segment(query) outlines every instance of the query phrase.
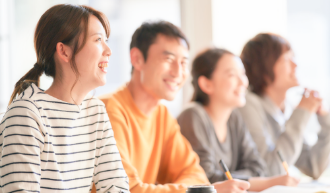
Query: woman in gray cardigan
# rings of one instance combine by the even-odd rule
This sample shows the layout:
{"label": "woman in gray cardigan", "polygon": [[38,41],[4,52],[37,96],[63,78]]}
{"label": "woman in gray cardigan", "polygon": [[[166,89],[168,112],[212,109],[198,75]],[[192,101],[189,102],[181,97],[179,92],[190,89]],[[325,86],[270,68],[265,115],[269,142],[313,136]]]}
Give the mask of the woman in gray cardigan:
{"label": "woman in gray cardigan", "polygon": [[[246,95],[247,103],[240,111],[254,140],[257,145],[259,152],[266,162],[269,175],[275,175],[284,174],[285,172],[276,154],[277,150],[279,150],[289,165],[294,165],[307,175],[315,179],[319,177],[327,167],[329,162],[330,144],[330,118],[329,113],[322,108],[322,101],[318,96],[317,92],[306,90],[299,105],[292,113],[289,119],[284,116],[286,109],[285,102],[286,92],[290,87],[298,86],[298,82],[295,73],[296,64],[293,59],[293,53],[288,42],[283,37],[273,34],[258,34],[246,44],[242,51],[241,58],[246,70],[247,77],[249,78],[251,91]],[[321,130],[318,135],[318,141],[314,146],[310,146],[303,142],[303,134],[310,116],[314,113],[317,113],[318,120],[321,126]]]}
{"label": "woman in gray cardigan", "polygon": [[200,163],[207,175],[211,183],[227,179],[219,164],[219,160],[222,159],[228,167],[234,178],[239,179],[248,180],[251,185],[250,191],[259,191],[275,185],[289,185],[294,186],[298,183],[297,179],[287,175],[272,177],[258,177],[266,175],[266,166],[263,160],[259,155],[257,148],[247,129],[239,112],[235,108],[245,105],[245,94],[248,84],[243,64],[239,58],[226,50],[213,48],[205,51],[195,58],[192,69],[193,84],[195,91],[193,99],[194,102],[191,107],[182,112],[178,119],[181,129],[182,134],[187,138],[200,158]]}

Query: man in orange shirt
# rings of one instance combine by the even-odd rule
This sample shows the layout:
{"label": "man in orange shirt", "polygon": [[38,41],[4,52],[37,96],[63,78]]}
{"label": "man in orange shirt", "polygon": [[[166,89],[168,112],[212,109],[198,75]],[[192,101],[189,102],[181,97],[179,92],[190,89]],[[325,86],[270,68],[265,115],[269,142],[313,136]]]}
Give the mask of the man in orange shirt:
{"label": "man in orange shirt", "polygon": [[[160,104],[160,99],[173,100],[176,94],[183,85],[188,74],[188,54],[189,44],[185,36],[180,29],[168,22],[161,21],[153,23],[144,23],[137,29],[133,35],[130,47],[130,55],[132,66],[132,77],[129,83],[121,88],[113,94],[104,95],[100,97],[105,104],[110,120],[121,156],[124,167],[129,178],[130,191],[133,193],[185,193],[187,186],[201,184],[210,184],[204,171],[199,164],[199,159],[197,155],[192,149],[188,141],[181,135],[180,128],[175,118],[172,117],[165,106]],[[220,192],[245,192],[249,187],[248,182],[236,180],[232,180],[214,184],[215,188]]]}

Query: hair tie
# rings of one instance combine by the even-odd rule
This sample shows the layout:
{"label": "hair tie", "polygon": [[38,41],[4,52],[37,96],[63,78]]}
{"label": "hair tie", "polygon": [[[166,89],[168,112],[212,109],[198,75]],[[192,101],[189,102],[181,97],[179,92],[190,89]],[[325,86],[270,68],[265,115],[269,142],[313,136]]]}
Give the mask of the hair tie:
{"label": "hair tie", "polygon": [[41,67],[37,64],[39,63],[35,63],[33,68],[37,70],[41,69],[39,68]]}

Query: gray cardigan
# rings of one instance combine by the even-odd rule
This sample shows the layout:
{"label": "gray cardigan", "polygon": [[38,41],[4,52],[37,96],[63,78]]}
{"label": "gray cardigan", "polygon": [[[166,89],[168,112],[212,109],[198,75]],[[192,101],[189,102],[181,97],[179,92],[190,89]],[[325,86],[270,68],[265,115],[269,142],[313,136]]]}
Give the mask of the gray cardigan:
{"label": "gray cardigan", "polygon": [[221,155],[221,144],[218,139],[215,132],[212,121],[207,113],[201,105],[195,102],[191,107],[182,112],[178,119],[182,134],[186,137],[191,144],[194,150],[200,156],[200,164],[205,171],[211,183],[222,181],[226,179],[222,169],[219,164],[219,160],[224,158],[226,156],[231,156],[231,163],[228,167],[233,177],[237,179],[243,179],[247,180],[249,177],[260,176],[264,176],[265,163],[259,155],[254,142],[245,126],[242,118],[237,110],[233,111],[227,123],[229,131],[227,137],[230,137],[230,155]]}
{"label": "gray cardigan", "polygon": [[295,109],[288,120],[285,120],[284,115],[280,109],[266,96],[261,97],[251,92],[249,92],[246,97],[247,103],[240,111],[249,130],[258,148],[259,152],[266,162],[268,166],[268,170],[267,173],[272,176],[286,173],[276,153],[279,149],[289,165],[294,165],[307,175],[315,179],[317,179],[327,167],[329,162],[330,144],[330,115],[324,116],[325,117],[318,116],[318,120],[321,126],[321,130],[318,136],[318,141],[314,146],[310,146],[305,143],[303,137],[303,133],[306,126],[311,115],[308,111],[299,108]]}

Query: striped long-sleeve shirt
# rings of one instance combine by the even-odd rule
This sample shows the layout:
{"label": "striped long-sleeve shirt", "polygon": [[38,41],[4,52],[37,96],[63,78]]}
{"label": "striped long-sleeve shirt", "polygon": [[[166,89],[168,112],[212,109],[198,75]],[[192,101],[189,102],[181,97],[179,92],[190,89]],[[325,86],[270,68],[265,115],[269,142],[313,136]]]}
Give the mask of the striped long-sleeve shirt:
{"label": "striped long-sleeve shirt", "polygon": [[35,85],[31,84],[9,107],[0,124],[0,146],[1,144],[0,176],[1,192],[7,192],[90,192],[94,181],[98,192],[109,192],[113,193],[122,192],[129,192],[128,179],[121,162],[121,158],[117,148],[110,122],[103,103],[99,99],[93,98],[84,100],[80,105],[71,104],[55,98],[45,93]]}

